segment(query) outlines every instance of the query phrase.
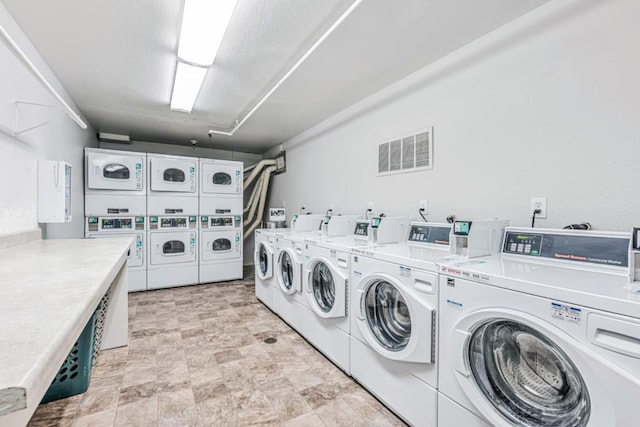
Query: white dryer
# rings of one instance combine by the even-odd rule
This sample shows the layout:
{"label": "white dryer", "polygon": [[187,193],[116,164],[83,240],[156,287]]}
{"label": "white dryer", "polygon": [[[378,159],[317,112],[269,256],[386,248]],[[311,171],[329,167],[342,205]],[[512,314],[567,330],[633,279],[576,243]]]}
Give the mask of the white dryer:
{"label": "white dryer", "polygon": [[143,291],[147,289],[146,236],[146,221],[144,216],[138,216],[136,217],[85,217],[85,238],[91,238],[122,237],[133,238],[128,258],[128,292]]}
{"label": "white dryer", "polygon": [[243,213],[243,173],[244,167],[242,162],[201,158],[199,159],[200,173],[200,215],[219,214],[227,214],[238,215]]}
{"label": "white dryer", "polygon": [[147,210],[149,216],[170,215],[198,215],[198,158],[193,157],[175,156],[149,153],[147,157],[148,180],[149,184],[147,203]]}
{"label": "white dryer", "polygon": [[243,274],[242,227],[242,217],[229,215],[200,216],[200,224],[199,283],[206,283],[241,279]]}
{"label": "white dryer", "polygon": [[271,310],[275,312],[275,279],[274,275],[275,253],[275,233],[270,229],[255,229],[255,249],[254,253],[255,273],[255,294],[257,298]]}
{"label": "white dryer", "polygon": [[146,153],[141,153],[91,148],[85,148],[85,216],[89,217],[104,216],[146,216],[146,179],[145,174],[147,157]]}
{"label": "white dryer", "polygon": [[393,245],[354,248],[352,252],[350,312],[351,330],[351,346],[350,363],[352,376],[400,417],[410,424],[416,426],[437,426],[437,333],[438,283],[438,264],[449,257],[450,224],[411,223],[407,241]]}
{"label": "white dryer", "polygon": [[501,255],[477,259],[472,263],[459,262],[440,266],[440,304],[439,427],[468,426],[551,426],[592,427],[637,425],[637,398],[640,394],[640,295],[630,293],[628,286],[628,262],[629,234],[575,231],[507,228]]}
{"label": "white dryer", "polygon": [[197,216],[151,216],[149,220],[148,243],[148,269],[147,273],[148,283],[148,289],[167,288],[194,284],[198,284],[198,250],[197,243],[198,237]]}

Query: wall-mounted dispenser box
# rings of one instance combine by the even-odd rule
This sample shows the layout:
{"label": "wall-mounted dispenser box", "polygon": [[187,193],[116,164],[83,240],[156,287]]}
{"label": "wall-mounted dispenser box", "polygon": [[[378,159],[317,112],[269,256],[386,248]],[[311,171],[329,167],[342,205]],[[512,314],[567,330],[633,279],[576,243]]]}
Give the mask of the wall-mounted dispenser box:
{"label": "wall-mounted dispenser box", "polygon": [[57,223],[70,222],[72,218],[71,209],[71,165],[63,161],[40,160],[38,163],[38,222],[43,223]]}

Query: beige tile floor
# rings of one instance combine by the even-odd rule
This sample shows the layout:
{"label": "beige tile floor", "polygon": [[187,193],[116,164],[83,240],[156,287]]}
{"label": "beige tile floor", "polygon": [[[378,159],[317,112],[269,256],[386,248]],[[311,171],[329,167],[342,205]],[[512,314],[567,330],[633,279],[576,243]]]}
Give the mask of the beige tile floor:
{"label": "beige tile floor", "polygon": [[[129,346],[101,352],[98,362],[93,371],[90,386],[86,393],[39,406],[28,426],[233,426],[254,425],[287,426],[398,426],[405,425],[368,393],[326,359],[286,324],[255,299],[253,279],[219,284],[193,286],[129,294]],[[277,343],[267,344],[263,340],[276,337]],[[247,272],[244,277],[252,277],[252,272]]]}

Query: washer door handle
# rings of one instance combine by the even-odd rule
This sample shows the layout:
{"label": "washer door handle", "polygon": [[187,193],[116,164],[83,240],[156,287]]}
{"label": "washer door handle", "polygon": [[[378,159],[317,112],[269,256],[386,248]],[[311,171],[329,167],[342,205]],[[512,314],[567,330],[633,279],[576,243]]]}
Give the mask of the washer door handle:
{"label": "washer door handle", "polygon": [[454,353],[455,361],[455,370],[466,377],[470,376],[470,371],[467,360],[464,358],[468,353],[468,345],[471,334],[469,332],[455,329],[450,337],[451,346],[450,347]]}

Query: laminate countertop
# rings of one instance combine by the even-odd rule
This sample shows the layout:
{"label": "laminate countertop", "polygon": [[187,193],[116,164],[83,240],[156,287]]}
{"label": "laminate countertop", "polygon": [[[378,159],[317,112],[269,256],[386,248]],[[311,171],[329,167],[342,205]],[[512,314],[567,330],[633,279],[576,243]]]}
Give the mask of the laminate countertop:
{"label": "laminate countertop", "polygon": [[0,250],[0,425],[21,424],[32,415],[66,357],[103,296],[125,264],[132,238],[109,238],[100,239],[40,240]]}

